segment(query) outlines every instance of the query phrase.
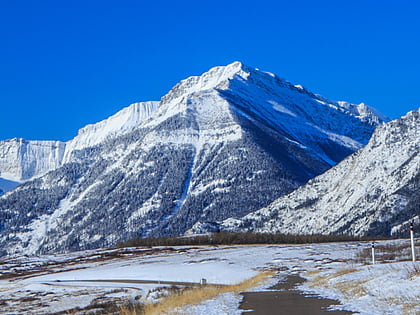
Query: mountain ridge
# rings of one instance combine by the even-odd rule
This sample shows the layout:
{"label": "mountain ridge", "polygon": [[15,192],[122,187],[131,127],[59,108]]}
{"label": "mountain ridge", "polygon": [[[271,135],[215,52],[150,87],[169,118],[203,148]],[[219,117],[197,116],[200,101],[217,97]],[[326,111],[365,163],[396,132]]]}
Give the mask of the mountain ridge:
{"label": "mountain ridge", "polygon": [[[147,119],[157,108],[158,102],[148,101],[150,102],[140,102],[132,104],[106,119],[94,124],[90,124],[80,129],[75,137],[67,142],[57,141],[26,140],[21,138],[0,141],[0,178],[14,181],[20,183],[43,175],[49,171],[53,170],[72,160],[72,155],[74,151],[81,150],[88,147],[96,145],[110,137],[125,133],[137,127],[142,121]],[[27,156],[28,151],[32,151],[35,154]],[[37,150],[37,147],[44,149]]]}

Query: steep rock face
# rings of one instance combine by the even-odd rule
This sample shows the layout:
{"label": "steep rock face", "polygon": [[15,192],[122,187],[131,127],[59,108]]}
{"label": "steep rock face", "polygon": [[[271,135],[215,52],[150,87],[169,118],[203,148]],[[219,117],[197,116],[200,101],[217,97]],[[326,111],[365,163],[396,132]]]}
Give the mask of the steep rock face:
{"label": "steep rock face", "polygon": [[60,166],[64,153],[65,148],[65,144],[59,141],[29,141],[22,139],[11,139],[13,140],[0,141],[0,177],[6,179],[17,181],[22,181],[27,180],[40,174],[43,174],[50,170]]}
{"label": "steep rock face", "polygon": [[[418,206],[420,199],[420,110],[410,112],[406,116],[381,126],[377,129],[368,145],[323,174],[311,180],[291,193],[278,199],[265,208],[247,215],[239,220],[231,218],[216,227],[226,230],[305,234],[317,233],[328,234],[341,233],[359,235],[407,235],[409,222],[413,221],[419,228],[420,222]],[[202,232],[214,227],[207,224],[197,223],[190,232]]]}
{"label": "steep rock face", "polygon": [[0,198],[0,242],[3,247],[4,253],[39,253],[75,250],[113,245],[118,241],[140,236],[181,235],[198,221],[213,221],[222,220],[232,216],[238,218],[263,207],[324,171],[365,144],[376,126],[383,121],[370,110],[361,114],[357,105],[329,101],[268,73],[249,68],[237,62],[225,67],[217,67],[198,77],[191,77],[178,83],[158,104],[152,102],[150,112],[126,130],[124,122],[110,132],[113,136],[105,137],[93,127],[88,127],[78,136],[91,135],[84,140],[74,140],[74,148],[65,160],[69,162],[34,181],[28,182]]}

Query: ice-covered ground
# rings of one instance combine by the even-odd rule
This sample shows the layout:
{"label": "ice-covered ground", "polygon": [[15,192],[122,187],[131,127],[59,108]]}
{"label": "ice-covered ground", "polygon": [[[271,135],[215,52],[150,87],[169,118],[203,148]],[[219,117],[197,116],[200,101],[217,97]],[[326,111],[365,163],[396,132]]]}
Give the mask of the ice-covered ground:
{"label": "ice-covered ground", "polygon": [[[238,283],[255,275],[262,269],[279,269],[279,277],[288,273],[299,273],[308,280],[300,289],[340,300],[343,304],[342,308],[359,312],[363,314],[407,314],[420,312],[420,266],[409,262],[381,262],[383,256],[378,255],[378,263],[372,266],[361,261],[358,253],[370,245],[366,243],[332,243],[327,244],[239,246],[204,246],[144,248],[136,248],[112,250],[96,250],[53,256],[25,257],[10,258],[0,261],[0,304],[3,314],[41,314],[65,311],[76,307],[93,309],[97,305],[111,301],[126,300],[146,302],[152,302],[167,288],[178,282],[198,283],[204,277],[208,283],[221,284],[231,284]],[[201,304],[187,307],[180,311],[190,314],[239,314],[238,307],[241,295],[229,293]],[[273,279],[257,290],[265,289],[279,279]],[[387,244],[392,241],[378,243]]]}

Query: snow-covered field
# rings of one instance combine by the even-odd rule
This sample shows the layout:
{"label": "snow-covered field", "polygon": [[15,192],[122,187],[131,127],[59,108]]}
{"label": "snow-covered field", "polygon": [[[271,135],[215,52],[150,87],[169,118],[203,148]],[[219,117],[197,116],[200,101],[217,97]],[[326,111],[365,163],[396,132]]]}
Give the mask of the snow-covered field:
{"label": "snow-covered field", "polygon": [[[370,265],[360,257],[360,251],[370,247],[369,243],[342,243],[293,245],[216,246],[137,248],[106,250],[94,250],[53,256],[19,257],[0,260],[0,308],[2,314],[46,314],[66,311],[80,307],[82,314],[95,310],[96,306],[112,301],[127,301],[148,303],[157,301],[165,289],[177,284],[198,283],[204,278],[211,284],[235,284],[250,278],[262,270],[271,269],[278,270],[278,275],[255,290],[264,290],[289,273],[298,273],[309,280],[299,288],[307,292],[312,292],[341,301],[343,305],[338,307],[364,314],[414,314],[420,312],[420,265],[411,262],[383,261],[386,256],[378,254],[378,264]],[[229,292],[207,302],[179,310],[188,314],[240,314],[238,306],[242,296]],[[378,243],[378,247],[388,244],[399,244],[407,241],[384,241]]]}

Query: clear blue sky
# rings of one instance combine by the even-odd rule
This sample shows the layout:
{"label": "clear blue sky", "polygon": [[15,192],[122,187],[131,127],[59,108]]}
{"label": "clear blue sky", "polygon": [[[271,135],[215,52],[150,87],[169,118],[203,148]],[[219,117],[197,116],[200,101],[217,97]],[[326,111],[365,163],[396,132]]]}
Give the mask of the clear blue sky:
{"label": "clear blue sky", "polygon": [[356,103],[363,102],[376,108],[389,117],[396,118],[420,106],[419,92],[420,82],[420,6],[417,1],[373,1],[365,0],[339,1],[274,1],[259,0],[225,1],[123,1],[90,0],[56,1],[16,1],[0,0],[0,139],[14,138],[68,140],[75,136],[78,129],[87,124],[102,120],[135,101],[158,100],[178,81],[192,75],[198,75],[216,65],[223,65],[238,60],[250,66],[275,73],[295,84],[301,84],[312,91],[334,100],[345,100]]}

